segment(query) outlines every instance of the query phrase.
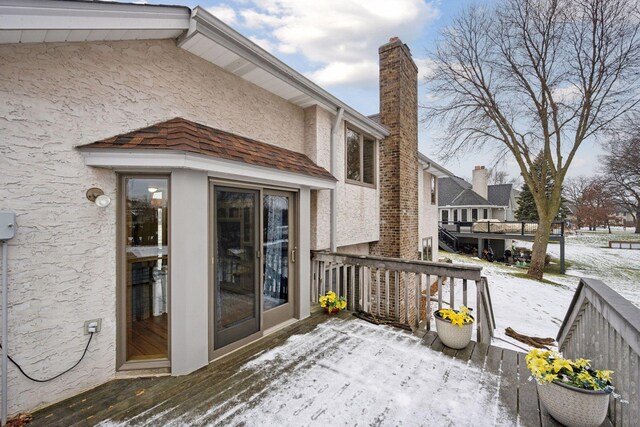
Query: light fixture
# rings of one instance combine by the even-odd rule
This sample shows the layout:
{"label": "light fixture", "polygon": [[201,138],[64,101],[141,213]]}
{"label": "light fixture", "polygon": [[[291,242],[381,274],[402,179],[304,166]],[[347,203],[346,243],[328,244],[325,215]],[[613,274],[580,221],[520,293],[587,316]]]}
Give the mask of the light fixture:
{"label": "light fixture", "polygon": [[104,194],[103,190],[99,188],[94,187],[87,190],[86,195],[87,199],[92,202],[96,204],[96,206],[103,208],[107,207],[111,201],[110,197]]}
{"label": "light fixture", "polygon": [[154,187],[148,187],[148,191],[151,193],[156,193],[154,192],[158,191],[158,188]]}

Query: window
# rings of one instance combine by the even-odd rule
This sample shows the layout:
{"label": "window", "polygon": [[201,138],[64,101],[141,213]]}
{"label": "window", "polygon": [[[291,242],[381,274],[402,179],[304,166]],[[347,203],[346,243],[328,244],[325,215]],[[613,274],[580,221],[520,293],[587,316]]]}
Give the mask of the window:
{"label": "window", "polygon": [[422,260],[427,261],[433,261],[433,254],[432,237],[427,237],[429,238],[423,238],[422,241]]}
{"label": "window", "polygon": [[472,221],[477,221],[478,219],[478,209],[474,209],[476,208],[472,209]]}
{"label": "window", "polygon": [[453,219],[454,223],[457,222],[458,222],[458,210],[456,209],[454,209],[453,214]]}
{"label": "window", "polygon": [[488,209],[483,209],[483,217],[484,219],[488,219]]}
{"label": "window", "polygon": [[467,222],[468,220],[468,210],[466,209],[462,209],[462,216],[461,221],[463,222]]}
{"label": "window", "polygon": [[369,185],[375,185],[375,170],[376,166],[375,141],[362,135],[354,130],[347,128],[346,133],[346,179],[349,181]]}
{"label": "window", "polygon": [[436,196],[437,178],[433,175],[431,175],[430,183],[431,195],[431,204],[434,205],[436,204]]}
{"label": "window", "polygon": [[120,248],[123,275],[120,287],[120,295],[122,306],[120,316],[122,321],[123,353],[122,362],[164,359],[168,359],[168,324],[169,260],[169,182],[169,177],[141,176],[122,177],[122,209],[119,226],[122,234]]}
{"label": "window", "polygon": [[443,210],[442,213],[442,220],[443,224],[447,224],[448,223],[449,215],[449,211],[447,210]]}

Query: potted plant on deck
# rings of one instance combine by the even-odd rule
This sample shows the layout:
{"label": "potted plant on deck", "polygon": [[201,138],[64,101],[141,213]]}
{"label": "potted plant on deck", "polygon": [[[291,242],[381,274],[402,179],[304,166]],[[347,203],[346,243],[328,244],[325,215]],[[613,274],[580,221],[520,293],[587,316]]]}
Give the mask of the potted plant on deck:
{"label": "potted plant on deck", "polygon": [[344,297],[338,297],[335,292],[329,290],[325,295],[320,297],[319,300],[321,307],[323,307],[328,314],[334,314],[346,308],[347,303]]}
{"label": "potted plant on deck", "polygon": [[532,349],[525,358],[528,367],[537,383],[538,394],[541,402],[553,418],[569,427],[599,427],[606,418],[610,396],[613,390],[610,380],[613,371],[592,369],[589,360],[583,359],[572,360],[563,358],[561,354],[554,351],[539,349]]}
{"label": "potted plant on deck", "polygon": [[436,329],[438,336],[444,345],[453,349],[461,349],[466,347],[470,343],[473,328],[474,318],[469,313],[469,309],[461,305],[460,310],[448,309],[439,309],[434,314],[436,322]]}

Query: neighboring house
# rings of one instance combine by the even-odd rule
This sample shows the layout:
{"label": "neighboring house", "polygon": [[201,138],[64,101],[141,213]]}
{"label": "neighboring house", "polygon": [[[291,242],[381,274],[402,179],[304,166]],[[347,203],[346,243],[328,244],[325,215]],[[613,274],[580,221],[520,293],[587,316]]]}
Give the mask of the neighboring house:
{"label": "neighboring house", "polygon": [[100,332],[93,336],[85,359],[76,368],[52,382],[36,383],[24,378],[12,365],[8,373],[9,414],[44,406],[123,375],[188,374],[220,356],[310,314],[310,259],[314,249],[412,259],[437,257],[437,178],[447,173],[417,151],[417,69],[406,46],[396,38],[380,48],[380,114],[377,121],[367,118],[199,7],[37,0],[0,0],[0,106],[0,208],[17,212],[18,235],[9,242],[9,353],[29,373],[39,378],[52,377],[76,362],[86,344],[85,320],[100,319]]}
{"label": "neighboring house", "polygon": [[519,193],[512,184],[488,185],[489,171],[483,166],[476,166],[473,172],[472,184],[459,177],[453,175],[440,179],[440,191],[438,201],[440,222],[445,223],[468,222],[486,219],[496,219],[502,221],[514,221],[514,213],[517,208],[517,198]]}

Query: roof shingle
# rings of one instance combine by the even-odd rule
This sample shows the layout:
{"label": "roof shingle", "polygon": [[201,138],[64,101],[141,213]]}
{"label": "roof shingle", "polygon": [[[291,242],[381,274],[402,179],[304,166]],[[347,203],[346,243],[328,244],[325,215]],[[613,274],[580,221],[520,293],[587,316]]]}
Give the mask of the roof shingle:
{"label": "roof shingle", "polygon": [[247,138],[177,117],[151,126],[77,147],[81,149],[137,149],[174,150],[200,154],[217,158],[240,162],[336,181],[335,177],[325,169],[316,164],[304,154]]}

